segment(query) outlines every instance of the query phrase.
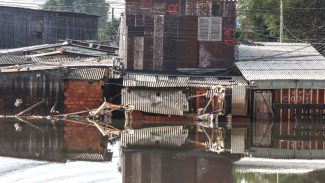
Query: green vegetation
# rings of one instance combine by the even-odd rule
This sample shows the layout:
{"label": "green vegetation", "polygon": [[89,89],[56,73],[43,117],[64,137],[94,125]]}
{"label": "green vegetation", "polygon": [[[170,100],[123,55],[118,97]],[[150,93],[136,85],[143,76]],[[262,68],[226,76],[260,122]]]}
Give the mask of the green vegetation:
{"label": "green vegetation", "polygon": [[[325,0],[283,0],[284,20],[284,42],[307,42],[315,44],[324,43],[325,33]],[[280,7],[280,0],[238,0],[238,9],[237,7],[238,14],[239,28],[238,30],[239,40],[268,41],[279,41]]]}

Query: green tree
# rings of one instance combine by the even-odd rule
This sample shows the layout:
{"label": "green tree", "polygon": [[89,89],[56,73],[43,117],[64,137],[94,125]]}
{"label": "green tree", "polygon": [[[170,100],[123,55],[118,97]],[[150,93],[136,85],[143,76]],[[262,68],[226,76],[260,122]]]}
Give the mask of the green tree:
{"label": "green tree", "polygon": [[[313,44],[322,52],[322,47],[318,45],[323,45],[325,36],[325,0],[283,0],[284,12],[284,42],[308,42]],[[280,11],[280,0],[238,0],[238,16],[239,26],[238,30],[239,40],[268,41],[278,41],[279,37]]]}
{"label": "green tree", "polygon": [[105,40],[109,39],[109,34],[111,31],[111,26],[110,28],[111,23],[108,21],[109,9],[110,7],[108,3],[103,0],[91,0],[91,2],[88,0],[49,0],[44,4],[43,8],[44,10],[57,11],[61,11],[72,12],[89,14],[101,16],[100,17],[98,22],[99,26],[99,39],[101,40]]}

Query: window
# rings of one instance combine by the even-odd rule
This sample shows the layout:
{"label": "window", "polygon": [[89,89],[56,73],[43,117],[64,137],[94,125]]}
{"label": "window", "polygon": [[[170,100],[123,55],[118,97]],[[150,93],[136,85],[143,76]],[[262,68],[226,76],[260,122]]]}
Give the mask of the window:
{"label": "window", "polygon": [[220,17],[199,17],[198,22],[198,40],[201,41],[221,41],[222,39],[222,18]]}

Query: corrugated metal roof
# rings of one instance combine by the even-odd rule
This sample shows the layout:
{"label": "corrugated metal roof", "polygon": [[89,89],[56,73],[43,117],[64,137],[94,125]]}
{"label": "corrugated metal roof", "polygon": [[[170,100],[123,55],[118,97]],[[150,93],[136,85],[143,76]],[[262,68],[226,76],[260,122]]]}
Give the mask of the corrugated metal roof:
{"label": "corrugated metal roof", "polygon": [[37,50],[52,48],[60,47],[67,44],[68,43],[58,43],[54,44],[47,44],[39,45],[24,47],[8,49],[2,49],[0,50],[0,54],[23,54],[23,52],[25,52]]}
{"label": "corrugated metal roof", "polygon": [[82,80],[101,80],[105,77],[107,69],[103,68],[83,68],[81,69],[71,69],[64,78],[65,79]]}
{"label": "corrugated metal roof", "polygon": [[157,74],[131,73],[126,73],[123,78],[123,85],[129,87],[135,87],[135,86],[139,87],[143,86],[144,87],[190,87],[201,88],[210,88],[217,85],[229,86],[236,85],[247,85],[247,84],[243,77],[239,76],[206,76],[184,75],[179,75]]}
{"label": "corrugated metal roof", "polygon": [[70,59],[60,58],[46,59],[22,56],[2,55],[4,56],[0,56],[0,72],[17,72],[37,70],[49,70],[63,68],[86,68],[90,67],[95,68],[106,68],[113,67],[113,63],[114,57],[89,58],[91,59]]}
{"label": "corrugated metal roof", "polygon": [[34,63],[32,58],[30,58],[23,56],[4,55],[0,55],[0,66],[11,65],[17,65],[26,64],[30,64]]}
{"label": "corrugated metal roof", "polygon": [[241,45],[237,47],[237,60],[236,64],[238,68],[242,73],[246,80],[319,80],[325,80],[325,57],[316,51],[316,49],[309,44],[301,43],[258,43],[253,46]]}

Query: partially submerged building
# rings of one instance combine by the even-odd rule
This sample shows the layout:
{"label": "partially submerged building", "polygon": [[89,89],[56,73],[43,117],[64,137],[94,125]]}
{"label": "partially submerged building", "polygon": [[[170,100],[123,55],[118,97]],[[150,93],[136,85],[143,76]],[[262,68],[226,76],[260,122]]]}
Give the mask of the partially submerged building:
{"label": "partially submerged building", "polygon": [[[254,148],[257,154],[264,155],[270,154],[280,157],[288,157],[305,158],[309,157],[320,158],[324,152],[325,147],[324,134],[325,125],[324,127],[325,81],[325,58],[319,53],[310,44],[302,43],[272,43],[263,42],[250,45],[238,45],[236,65],[238,69],[249,84],[247,88],[247,97],[248,115],[253,123],[250,133],[252,138],[248,143],[254,147],[265,147],[263,148]],[[266,149],[264,148],[276,148],[276,150]]]}
{"label": "partially submerged building", "polygon": [[97,40],[98,36],[98,16],[92,15],[74,13],[64,12],[58,12],[38,10],[14,7],[0,6],[0,16],[1,18],[0,23],[1,27],[0,32],[0,48],[13,48],[44,44],[51,44],[55,43],[60,39],[90,40]]}
{"label": "partially submerged building", "polygon": [[[186,121],[192,124],[193,118],[200,108],[205,108],[207,104],[218,103],[214,95],[218,90],[223,92],[227,89],[227,110],[222,111],[231,115],[231,93],[234,85],[246,86],[246,82],[240,76],[232,72],[234,64],[234,38],[236,7],[234,0],[220,0],[196,1],[190,0],[136,1],[126,0],[125,9],[125,15],[122,16],[120,42],[120,56],[123,60],[127,72],[123,77],[122,104],[128,104],[133,105],[135,110],[131,118],[137,120],[162,121],[168,121],[173,124],[182,124]],[[214,107],[210,107],[207,111],[214,112]]]}
{"label": "partially submerged building", "polygon": [[[104,99],[103,91],[105,80],[109,78],[113,78],[114,73],[113,64],[114,57],[86,59],[49,59],[35,58],[23,56],[12,56],[4,55],[0,57],[1,68],[0,69],[1,90],[0,103],[0,113],[3,115],[12,115],[35,104],[40,101],[45,100],[43,107],[34,109],[29,113],[37,115],[48,115],[52,107],[55,106],[57,111],[61,113],[66,112],[74,112],[81,110],[97,108],[101,104]],[[20,102],[18,106],[14,105],[18,98]]]}
{"label": "partially submerged building", "polygon": [[[206,112],[210,112],[212,113],[219,109],[222,109],[224,114],[232,114],[232,106],[235,108],[239,105],[236,100],[231,98],[232,93],[233,94],[239,97],[241,92],[246,86],[246,81],[240,76],[210,76],[178,74],[138,73],[126,73],[123,77],[123,86],[125,87],[122,91],[122,105],[134,105],[134,110],[139,112],[134,112],[133,120],[141,120],[149,122],[160,121],[160,123],[179,124],[193,124],[193,118],[197,115],[197,111],[206,107]],[[213,95],[218,92],[223,95],[222,98]],[[211,106],[207,106],[210,99]],[[234,109],[234,115],[237,113]]]}

